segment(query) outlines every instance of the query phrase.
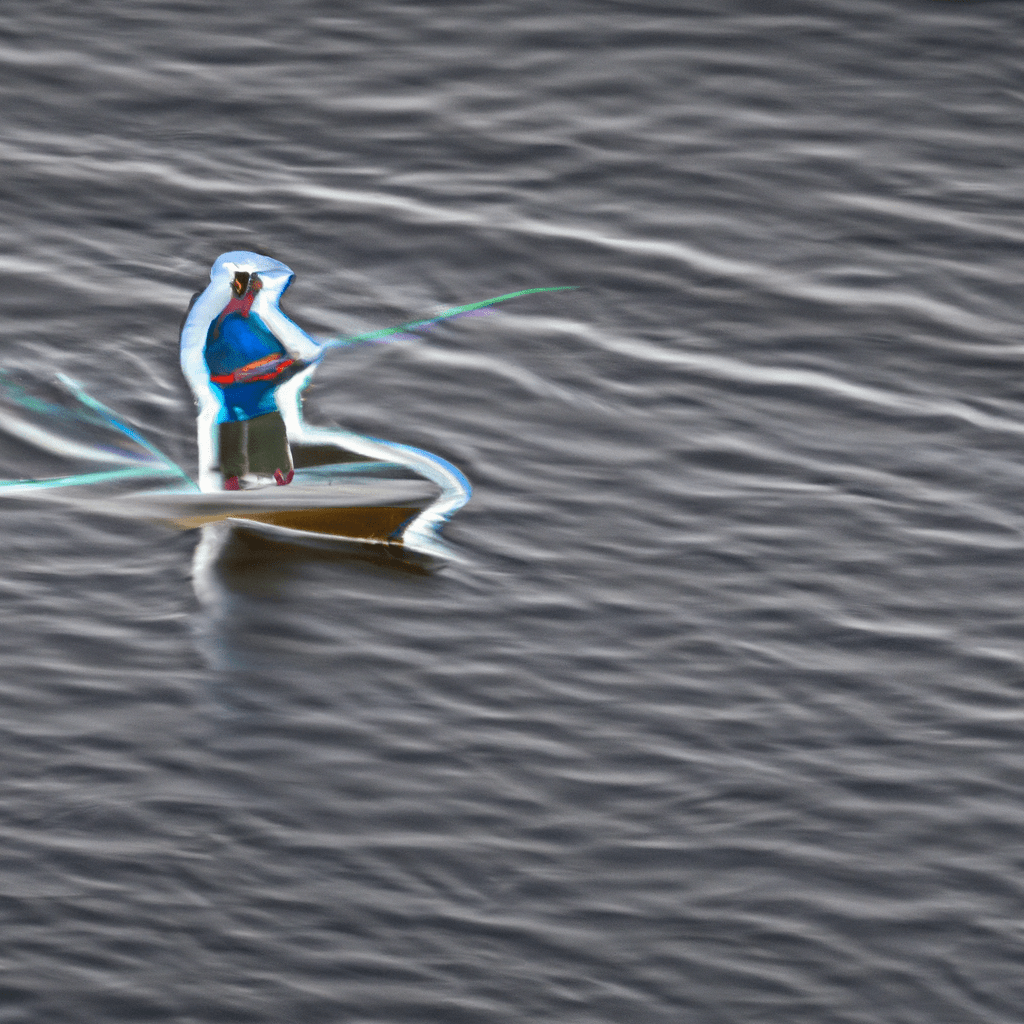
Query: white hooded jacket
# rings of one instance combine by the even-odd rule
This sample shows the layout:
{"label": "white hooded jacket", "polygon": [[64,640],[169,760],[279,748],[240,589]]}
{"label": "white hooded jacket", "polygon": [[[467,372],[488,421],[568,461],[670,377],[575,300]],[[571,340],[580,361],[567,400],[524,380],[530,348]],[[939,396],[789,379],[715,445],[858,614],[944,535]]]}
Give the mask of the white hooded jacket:
{"label": "white hooded jacket", "polygon": [[198,404],[197,435],[199,454],[199,484],[202,491],[219,491],[221,484],[218,468],[219,454],[219,435],[218,424],[223,417],[224,407],[220,391],[211,384],[205,353],[209,328],[233,298],[232,282],[237,272],[257,274],[262,284],[253,301],[251,308],[292,359],[306,363],[314,363],[324,351],[322,345],[309,336],[281,311],[278,302],[294,276],[292,269],[279,261],[253,252],[233,251],[219,256],[210,271],[211,282],[193,303],[181,332],[180,365]]}

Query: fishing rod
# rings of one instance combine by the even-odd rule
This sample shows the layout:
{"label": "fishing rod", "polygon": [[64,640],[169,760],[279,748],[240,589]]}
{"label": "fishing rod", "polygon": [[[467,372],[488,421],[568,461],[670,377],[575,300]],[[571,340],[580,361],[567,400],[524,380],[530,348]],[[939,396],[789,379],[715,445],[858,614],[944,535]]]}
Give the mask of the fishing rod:
{"label": "fishing rod", "polygon": [[531,294],[569,290],[576,290],[577,286],[557,286],[554,287],[533,288],[505,294],[492,298],[469,304],[452,308],[428,319],[409,322],[393,327],[381,329],[350,337],[339,337],[330,339],[324,344],[324,348],[337,347],[373,340],[431,325],[461,314],[486,307],[518,297]]}
{"label": "fishing rod", "polygon": [[173,471],[163,466],[148,466],[146,467],[128,467],[117,470],[105,471],[38,480],[32,479],[0,480],[0,490],[32,490],[87,485],[136,478],[152,478],[159,475],[169,475]]}

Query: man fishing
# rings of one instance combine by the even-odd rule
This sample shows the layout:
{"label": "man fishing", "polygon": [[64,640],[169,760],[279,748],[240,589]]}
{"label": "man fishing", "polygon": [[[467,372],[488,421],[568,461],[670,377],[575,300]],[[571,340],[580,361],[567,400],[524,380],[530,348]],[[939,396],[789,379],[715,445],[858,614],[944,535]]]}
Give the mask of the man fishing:
{"label": "man fishing", "polygon": [[277,406],[276,389],[280,384],[319,359],[325,346],[311,338],[280,310],[279,300],[294,276],[291,269],[279,261],[252,252],[234,251],[221,255],[211,267],[211,282],[191,306],[181,333],[181,366],[198,404],[199,479],[202,490],[238,490],[254,476],[285,485],[292,481],[294,470],[284,422]]}

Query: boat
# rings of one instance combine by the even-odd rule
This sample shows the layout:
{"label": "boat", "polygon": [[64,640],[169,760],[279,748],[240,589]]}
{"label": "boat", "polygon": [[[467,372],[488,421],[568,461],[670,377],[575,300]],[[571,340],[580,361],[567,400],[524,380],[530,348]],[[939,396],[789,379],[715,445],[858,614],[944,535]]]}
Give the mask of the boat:
{"label": "boat", "polygon": [[399,474],[405,468],[395,463],[350,460],[309,466],[301,465],[307,453],[297,444],[292,451],[297,465],[293,481],[288,487],[277,487],[272,482],[238,491],[202,492],[182,486],[88,499],[78,502],[91,510],[152,521],[179,530],[191,530],[222,522],[281,541],[329,546],[331,541],[357,542],[402,546],[405,529],[439,497],[442,489],[428,480]]}
{"label": "boat", "polygon": [[[287,486],[257,481],[238,491],[202,490],[184,469],[70,378],[59,375],[56,383],[73,402],[72,408],[26,395],[24,390],[0,379],[7,408],[0,410],[0,428],[42,451],[96,464],[90,471],[39,479],[0,480],[0,498],[30,497],[71,505],[80,510],[154,522],[179,530],[193,530],[222,523],[278,541],[322,548],[369,544],[431,556],[452,557],[438,535],[442,524],[469,500],[471,488],[465,477],[451,464],[429,452],[335,428],[311,426],[302,417],[299,397],[305,382],[300,376],[280,388],[278,402],[287,425],[295,467],[294,480]],[[111,430],[121,435],[121,447],[110,445]]]}

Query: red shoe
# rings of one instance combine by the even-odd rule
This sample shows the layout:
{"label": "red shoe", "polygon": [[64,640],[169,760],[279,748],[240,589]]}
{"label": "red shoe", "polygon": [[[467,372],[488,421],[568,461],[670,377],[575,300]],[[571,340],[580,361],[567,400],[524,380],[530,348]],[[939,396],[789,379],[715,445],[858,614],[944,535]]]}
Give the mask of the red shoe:
{"label": "red shoe", "polygon": [[278,486],[284,486],[289,484],[292,482],[294,475],[294,470],[290,468],[285,475],[280,469],[275,469],[274,476],[275,481]]}
{"label": "red shoe", "polygon": [[237,491],[241,489],[239,476],[232,476],[225,479],[223,487],[224,491]]}

